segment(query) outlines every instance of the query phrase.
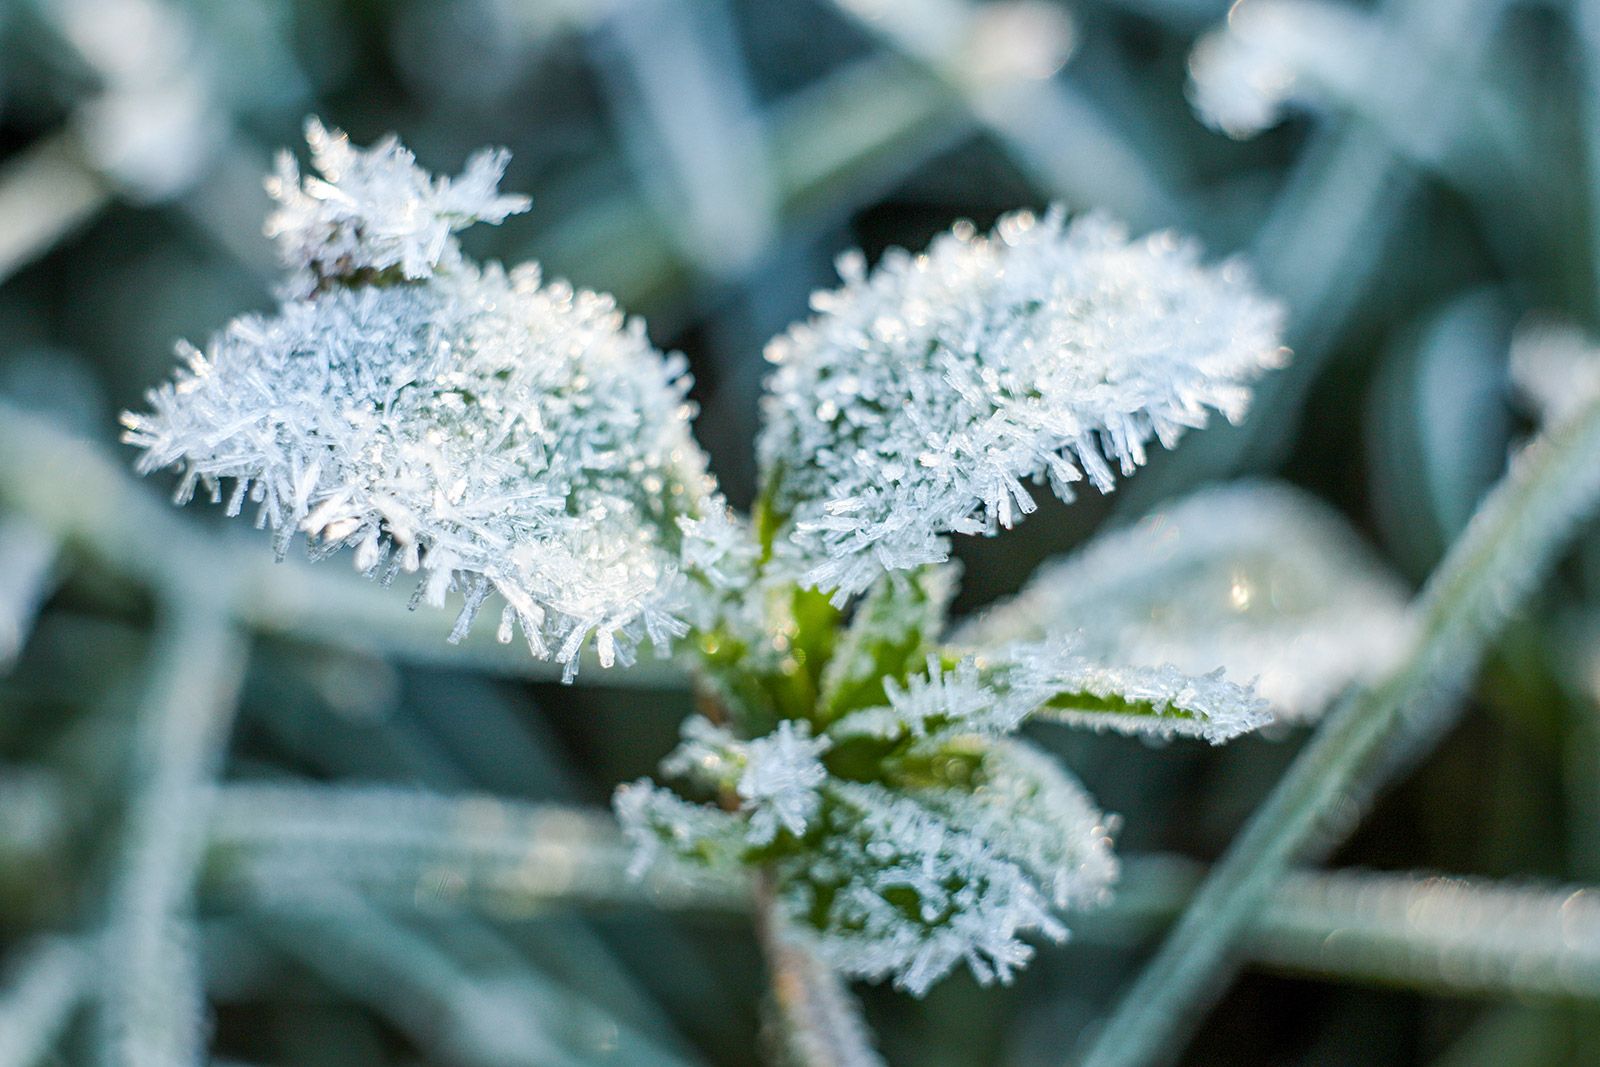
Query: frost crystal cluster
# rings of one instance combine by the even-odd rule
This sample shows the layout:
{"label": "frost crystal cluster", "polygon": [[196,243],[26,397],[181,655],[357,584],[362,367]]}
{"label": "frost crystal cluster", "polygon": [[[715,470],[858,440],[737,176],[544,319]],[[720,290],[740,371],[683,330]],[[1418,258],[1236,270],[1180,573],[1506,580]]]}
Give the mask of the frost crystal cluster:
{"label": "frost crystal cluster", "polygon": [[1216,411],[1235,421],[1245,413],[1249,381],[1282,361],[1279,307],[1257,295],[1241,263],[1203,268],[1195,245],[1163,232],[1132,242],[1118,225],[1096,215],[1069,221],[1054,210],[1041,220],[1022,212],[1002,219],[992,237],[961,225],[919,255],[893,251],[870,275],[859,255],[840,260],[843,288],[812,297],[816,316],[770,344],[767,355],[779,367],[770,384],[760,448],[772,521],[782,525],[808,582],[846,597],[864,590],[878,573],[946,559],[945,533],[993,533],[1036,507],[1025,481],[1044,482],[1066,500],[1085,476],[1102,492],[1144,462],[1152,439],[1168,447]]}
{"label": "frost crystal cluster", "polygon": [[350,546],[358,569],[384,580],[417,571],[420,598],[441,606],[452,589],[465,594],[458,637],[492,593],[503,600],[501,639],[519,625],[537,656],[555,656],[575,670],[579,648],[592,634],[603,662],[628,655],[642,636],[663,644],[685,631],[685,552],[706,553],[683,525],[713,522],[722,510],[689,429],[682,358],[664,358],[606,296],[542,282],[537,267],[477,266],[462,258],[452,232],[474,219],[498,220],[525,203],[494,192],[504,155],[480,155],[455,182],[430,179],[391,138],[364,152],[313,122],[307,129],[322,176],[297,182],[290,162],[270,184],[283,206],[271,224],[298,276],[274,313],[237,319],[202,351],[184,345],[177,380],[149,393],[150,412],[126,415],[126,440],[142,449],[141,471],[180,466],[179,502],[203,485],[217,499],[226,491],[230,514],[255,504],[259,522],[276,529],[280,554],[297,529],[310,535],[319,554]]}
{"label": "frost crystal cluster", "polygon": [[[455,236],[473,221],[500,222],[527,202],[498,192],[505,154],[481,153],[453,180],[431,177],[393,137],[365,150],[312,122],[312,175],[286,157],[268,186],[280,205],[269,224],[291,273],[276,310],[235,320],[124,422],[143,471],[177,467],[179,502],[200,490],[275,531],[279,554],[302,531],[318,556],[349,547],[359,570],[385,581],[414,572],[419,602],[461,601],[458,638],[492,596],[499,600],[503,641],[519,627],[536,653],[575,666],[591,640],[602,663],[627,662],[645,639],[683,658],[706,698],[661,768],[672,789],[642,779],[619,790],[615,808],[644,868],[662,856],[722,870],[754,869],[782,934],[845,976],[890,980],[917,994],[961,964],[982,980],[1008,980],[1033,952],[1029,939],[1064,937],[1064,912],[1105,900],[1116,877],[1109,819],[1056,762],[1017,733],[1029,721],[1219,742],[1268,723],[1273,711],[1249,677],[1295,709],[1359,668],[1353,645],[1339,645],[1312,695],[1280,685],[1277,659],[1326,653],[1334,630],[1384,600],[1379,579],[1339,592],[1331,571],[1356,565],[1345,544],[1269,493],[1185,506],[1044,573],[1034,587],[984,621],[948,630],[957,569],[945,562],[947,533],[994,533],[1034,507],[1026,482],[1047,483],[1064,498],[1085,478],[1102,490],[1213,413],[1241,417],[1252,378],[1280,361],[1277,307],[1256,293],[1240,264],[1202,267],[1195,247],[1166,233],[1132,241],[1105,218],[1010,215],[990,237],[961,225],[922,255],[895,253],[869,275],[859,257],[844,261],[845,287],[814,298],[815,317],[772,343],[758,509],[745,519],[722,503],[691,434],[683,360],[662,355],[607,297],[543,281],[538,268],[474,264]],[[1260,597],[1274,625],[1292,617],[1305,644],[1287,647],[1237,614]]]}

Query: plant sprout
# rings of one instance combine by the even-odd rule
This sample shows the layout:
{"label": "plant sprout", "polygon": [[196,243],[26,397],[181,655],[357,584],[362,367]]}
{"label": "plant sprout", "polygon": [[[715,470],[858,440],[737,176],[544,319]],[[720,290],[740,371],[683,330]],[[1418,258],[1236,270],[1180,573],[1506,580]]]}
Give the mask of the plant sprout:
{"label": "plant sprout", "polygon": [[[415,573],[415,603],[458,603],[457,639],[495,597],[503,642],[520,629],[535,656],[558,659],[570,680],[589,645],[604,666],[630,664],[643,640],[692,667],[707,697],[661,768],[672,789],[644,779],[620,788],[615,807],[641,872],[662,863],[755,873],[782,934],[843,976],[890,981],[917,995],[963,964],[981,981],[1008,981],[1034,952],[1027,938],[1062,938],[1065,912],[1106,901],[1117,877],[1113,827],[1075,778],[1017,732],[1031,720],[1218,743],[1269,723],[1273,710],[1249,682],[1270,667],[1270,648],[1232,670],[1223,649],[1100,633],[1100,613],[1054,607],[1030,592],[986,622],[951,630],[946,617],[957,579],[948,536],[997,533],[1034,510],[1036,486],[1070,500],[1081,482],[1103,491],[1214,414],[1241,419],[1255,378],[1282,363],[1281,312],[1237,261],[1207,267],[1193,243],[1164,232],[1134,240],[1102,216],[1010,214],[987,236],[961,223],[922,254],[892,252],[872,271],[858,254],[841,259],[842,288],[812,297],[814,317],[771,342],[758,504],[747,519],[726,506],[692,437],[683,358],[661,354],[608,297],[545,281],[537,268],[472,263],[454,235],[472,222],[496,223],[529,205],[496,189],[507,155],[480,152],[457,179],[432,178],[393,137],[365,150],[311,122],[312,175],[285,156],[268,187],[281,206],[268,223],[290,271],[274,313],[237,319],[149,397],[149,412],[124,416],[142,471],[179,468],[178,502],[200,491],[272,529],[279,555],[300,532],[317,558],[347,547],[359,571],[384,582]],[[1328,574],[1312,571],[1301,614],[1308,633],[1337,622]],[[1266,491],[1225,503],[1224,511],[1259,509],[1288,531],[1317,523]],[[1196,560],[1224,552],[1205,532],[1217,505],[1194,501],[1179,527]],[[1314,693],[1291,694],[1306,710],[1356,673],[1360,663],[1338,661]],[[1104,598],[1139,596],[1137,566],[1105,569]],[[1376,578],[1365,604],[1389,602]],[[1085,558],[1124,551],[1114,540]]]}

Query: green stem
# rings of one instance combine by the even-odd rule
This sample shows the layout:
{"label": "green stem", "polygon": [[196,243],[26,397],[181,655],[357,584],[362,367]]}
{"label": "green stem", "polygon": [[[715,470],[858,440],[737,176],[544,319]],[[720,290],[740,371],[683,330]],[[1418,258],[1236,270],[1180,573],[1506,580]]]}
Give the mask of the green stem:
{"label": "green stem", "polygon": [[872,1045],[870,1035],[850,992],[838,975],[784,929],[784,919],[775,902],[771,876],[763,873],[756,896],[756,926],[771,977],[770,999],[775,1014],[770,1035],[783,1062],[796,1067],[882,1067],[883,1062]]}
{"label": "green stem", "polygon": [[1582,413],[1538,439],[1515,461],[1512,471],[1493,491],[1434,576],[1415,607],[1419,622],[1412,649],[1382,681],[1347,698],[1331,713],[1198,892],[1162,948],[1104,1026],[1083,1062],[1094,1067],[1132,1067],[1170,1057],[1208,1005],[1225,989],[1236,943],[1294,862],[1346,831],[1386,778],[1454,719],[1456,691],[1472,672],[1488,642],[1600,497],[1600,400],[1592,400]]}

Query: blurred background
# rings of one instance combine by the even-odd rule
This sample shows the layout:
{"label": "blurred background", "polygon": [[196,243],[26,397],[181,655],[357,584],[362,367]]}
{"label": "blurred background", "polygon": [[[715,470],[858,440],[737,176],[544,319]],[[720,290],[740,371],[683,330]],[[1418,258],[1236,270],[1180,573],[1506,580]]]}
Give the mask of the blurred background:
{"label": "blurred background", "polygon": [[[685,684],[660,666],[564,688],[514,649],[440,643],[449,621],[405,615],[405,592],[360,585],[343,565],[270,564],[264,538],[207,506],[168,510],[171,474],[134,480],[115,419],[171,370],[175,340],[201,341],[239,312],[270,309],[276,274],[260,178],[312,113],[364,143],[393,130],[430,169],[452,173],[483,143],[512,149],[505,189],[531,194],[531,212],[465,234],[468,251],[615,293],[661,346],[686,352],[697,378],[698,432],[734,502],[749,503],[764,340],[802,314],[843,250],[918,247],[953,222],[1057,202],[1196,235],[1214,256],[1241,254],[1288,307],[1293,365],[1266,383],[1246,424],[1198,433],[1109,496],[1052,502],[1001,542],[962,540],[964,612],[1016,589],[1036,564],[1198,485],[1248,474],[1276,473],[1333,505],[1410,587],[1423,581],[1534,422],[1507,378],[1512,336],[1532,320],[1595,328],[1600,301],[1600,8],[1593,0],[1391,0],[1387,3],[1271,4],[1211,0],[341,0],[5,0],[0,6],[0,521],[0,955],[17,977],[0,991],[0,1064],[96,1059],[93,1013],[80,1009],[72,943],[137,882],[119,845],[166,784],[142,762],[141,707],[185,682],[237,691],[211,838],[173,847],[200,852],[199,920],[175,936],[195,948],[212,1013],[200,1032],[216,1062],[290,1065],[752,1062],[764,976],[748,923],[735,915],[627,899],[619,867],[575,865],[561,850],[505,856],[522,873],[481,895],[446,860],[451,832],[495,832],[564,808],[404,806],[417,792],[603,808],[615,783],[652,771],[692,703]],[[1495,646],[1458,726],[1389,790],[1332,859],[1338,867],[1438,872],[1571,886],[1600,879],[1600,688],[1593,603],[1600,544],[1590,537]],[[865,989],[866,1014],[892,1064],[1058,1064],[1141,962],[1199,866],[1216,857],[1304,740],[1301,728],[1217,748],[1041,731],[1121,824],[1130,875],[1125,903],[1041,955],[1013,988],[983,990],[961,975],[921,1000]],[[1187,1052],[1190,1064],[1600,1064],[1600,932],[1585,918],[1569,935],[1591,949],[1588,979],[1555,991],[1320,962],[1317,952],[1253,941],[1254,960]],[[354,853],[283,845],[308,818],[290,781],[361,786],[368,816],[418,832],[400,866],[362,872],[372,891],[297,910],[293,886],[348,875]],[[159,627],[152,589],[224,587],[249,590],[237,629]],[[551,904],[550,870],[581,886],[582,908]],[[251,878],[230,878],[229,852],[272,852]]]}

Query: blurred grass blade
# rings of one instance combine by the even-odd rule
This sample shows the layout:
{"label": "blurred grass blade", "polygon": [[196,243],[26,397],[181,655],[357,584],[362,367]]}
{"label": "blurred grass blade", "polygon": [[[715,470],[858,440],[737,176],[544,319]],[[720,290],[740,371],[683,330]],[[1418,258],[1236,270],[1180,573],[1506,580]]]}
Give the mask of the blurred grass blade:
{"label": "blurred grass blade", "polygon": [[924,65],[964,101],[972,114],[1000,140],[1043,191],[1075,208],[1101,206],[1138,228],[1180,223],[1185,220],[1156,166],[1094,103],[1054,76],[1072,54],[1075,30],[1065,11],[1052,5],[1021,0],[984,4],[960,0],[914,3],[903,0],[834,0],[837,7],[891,47]]}
{"label": "blurred grass blade", "polygon": [[732,14],[724,0],[638,0],[622,6],[598,31],[602,85],[610,90],[624,145],[640,185],[688,259],[711,275],[738,277],[765,253],[775,237],[777,194],[764,142],[763,123],[731,28]]}
{"label": "blurred grass blade", "polygon": [[[1387,873],[1345,870],[1329,872],[1295,871],[1286,875],[1250,926],[1240,945],[1249,962],[1336,981],[1410,988],[1432,994],[1600,1001],[1600,889],[1591,886],[1522,884],[1422,873]],[[1118,897],[1109,907],[1081,918],[1076,932],[1085,939],[1129,943],[1173,918],[1206,874],[1202,865],[1175,856],[1128,856]]]}
{"label": "blurred grass blade", "polygon": [[257,917],[257,929],[278,948],[296,958],[345,995],[372,1008],[437,1060],[472,1067],[576,1067],[601,1061],[640,1067],[683,1065],[689,1062],[619,1023],[589,1001],[526,968],[467,967],[435,941],[331,882],[312,907],[288,909],[270,907]]}
{"label": "blurred grass blade", "polygon": [[1348,827],[1336,823],[1361,811],[1397,761],[1396,756],[1437,733],[1452,719],[1457,691],[1470,676],[1489,641],[1548,567],[1600,496],[1600,399],[1593,398],[1582,412],[1537,438],[1515,459],[1511,471],[1492,492],[1428,584],[1415,608],[1419,630],[1408,654],[1382,681],[1349,697],[1332,712],[1208,878],[1164,944],[1100,1032],[1084,1062],[1095,1067],[1121,1067],[1158,1062],[1171,1055],[1208,1004],[1223,992],[1236,942],[1283,877],[1288,865]]}
{"label": "blurred grass blade", "polygon": [[212,822],[210,890],[226,899],[239,895],[313,901],[325,886],[351,886],[379,900],[437,910],[477,909],[501,917],[524,917],[552,909],[629,905],[688,910],[742,910],[748,907],[748,888],[738,881],[698,870],[659,864],[640,880],[626,874],[633,855],[608,812],[551,805],[536,805],[484,796],[449,797],[392,787],[320,787],[296,785],[236,785],[219,789]]}
{"label": "blurred grass blade", "polygon": [[163,605],[133,741],[129,807],[110,888],[103,965],[97,974],[101,1004],[99,1027],[102,1062],[123,1067],[167,1067],[204,1061],[204,1002],[191,917],[194,882],[204,847],[206,786],[220,766],[244,665],[246,647],[218,605],[221,590],[204,591],[196,586],[184,600]]}
{"label": "blurred grass blade", "polygon": [[53,246],[98,211],[110,200],[110,191],[85,165],[76,138],[67,133],[42,141],[0,168],[0,283]]}
{"label": "blurred grass blade", "polygon": [[39,609],[51,590],[59,544],[57,538],[30,520],[0,512],[0,675],[4,675],[14,664],[30,632]]}
{"label": "blurred grass blade", "polygon": [[5,970],[5,980],[0,986],[0,1067],[31,1067],[43,1060],[68,1022],[88,983],[90,961],[82,945],[66,938],[46,936],[26,946]]}

